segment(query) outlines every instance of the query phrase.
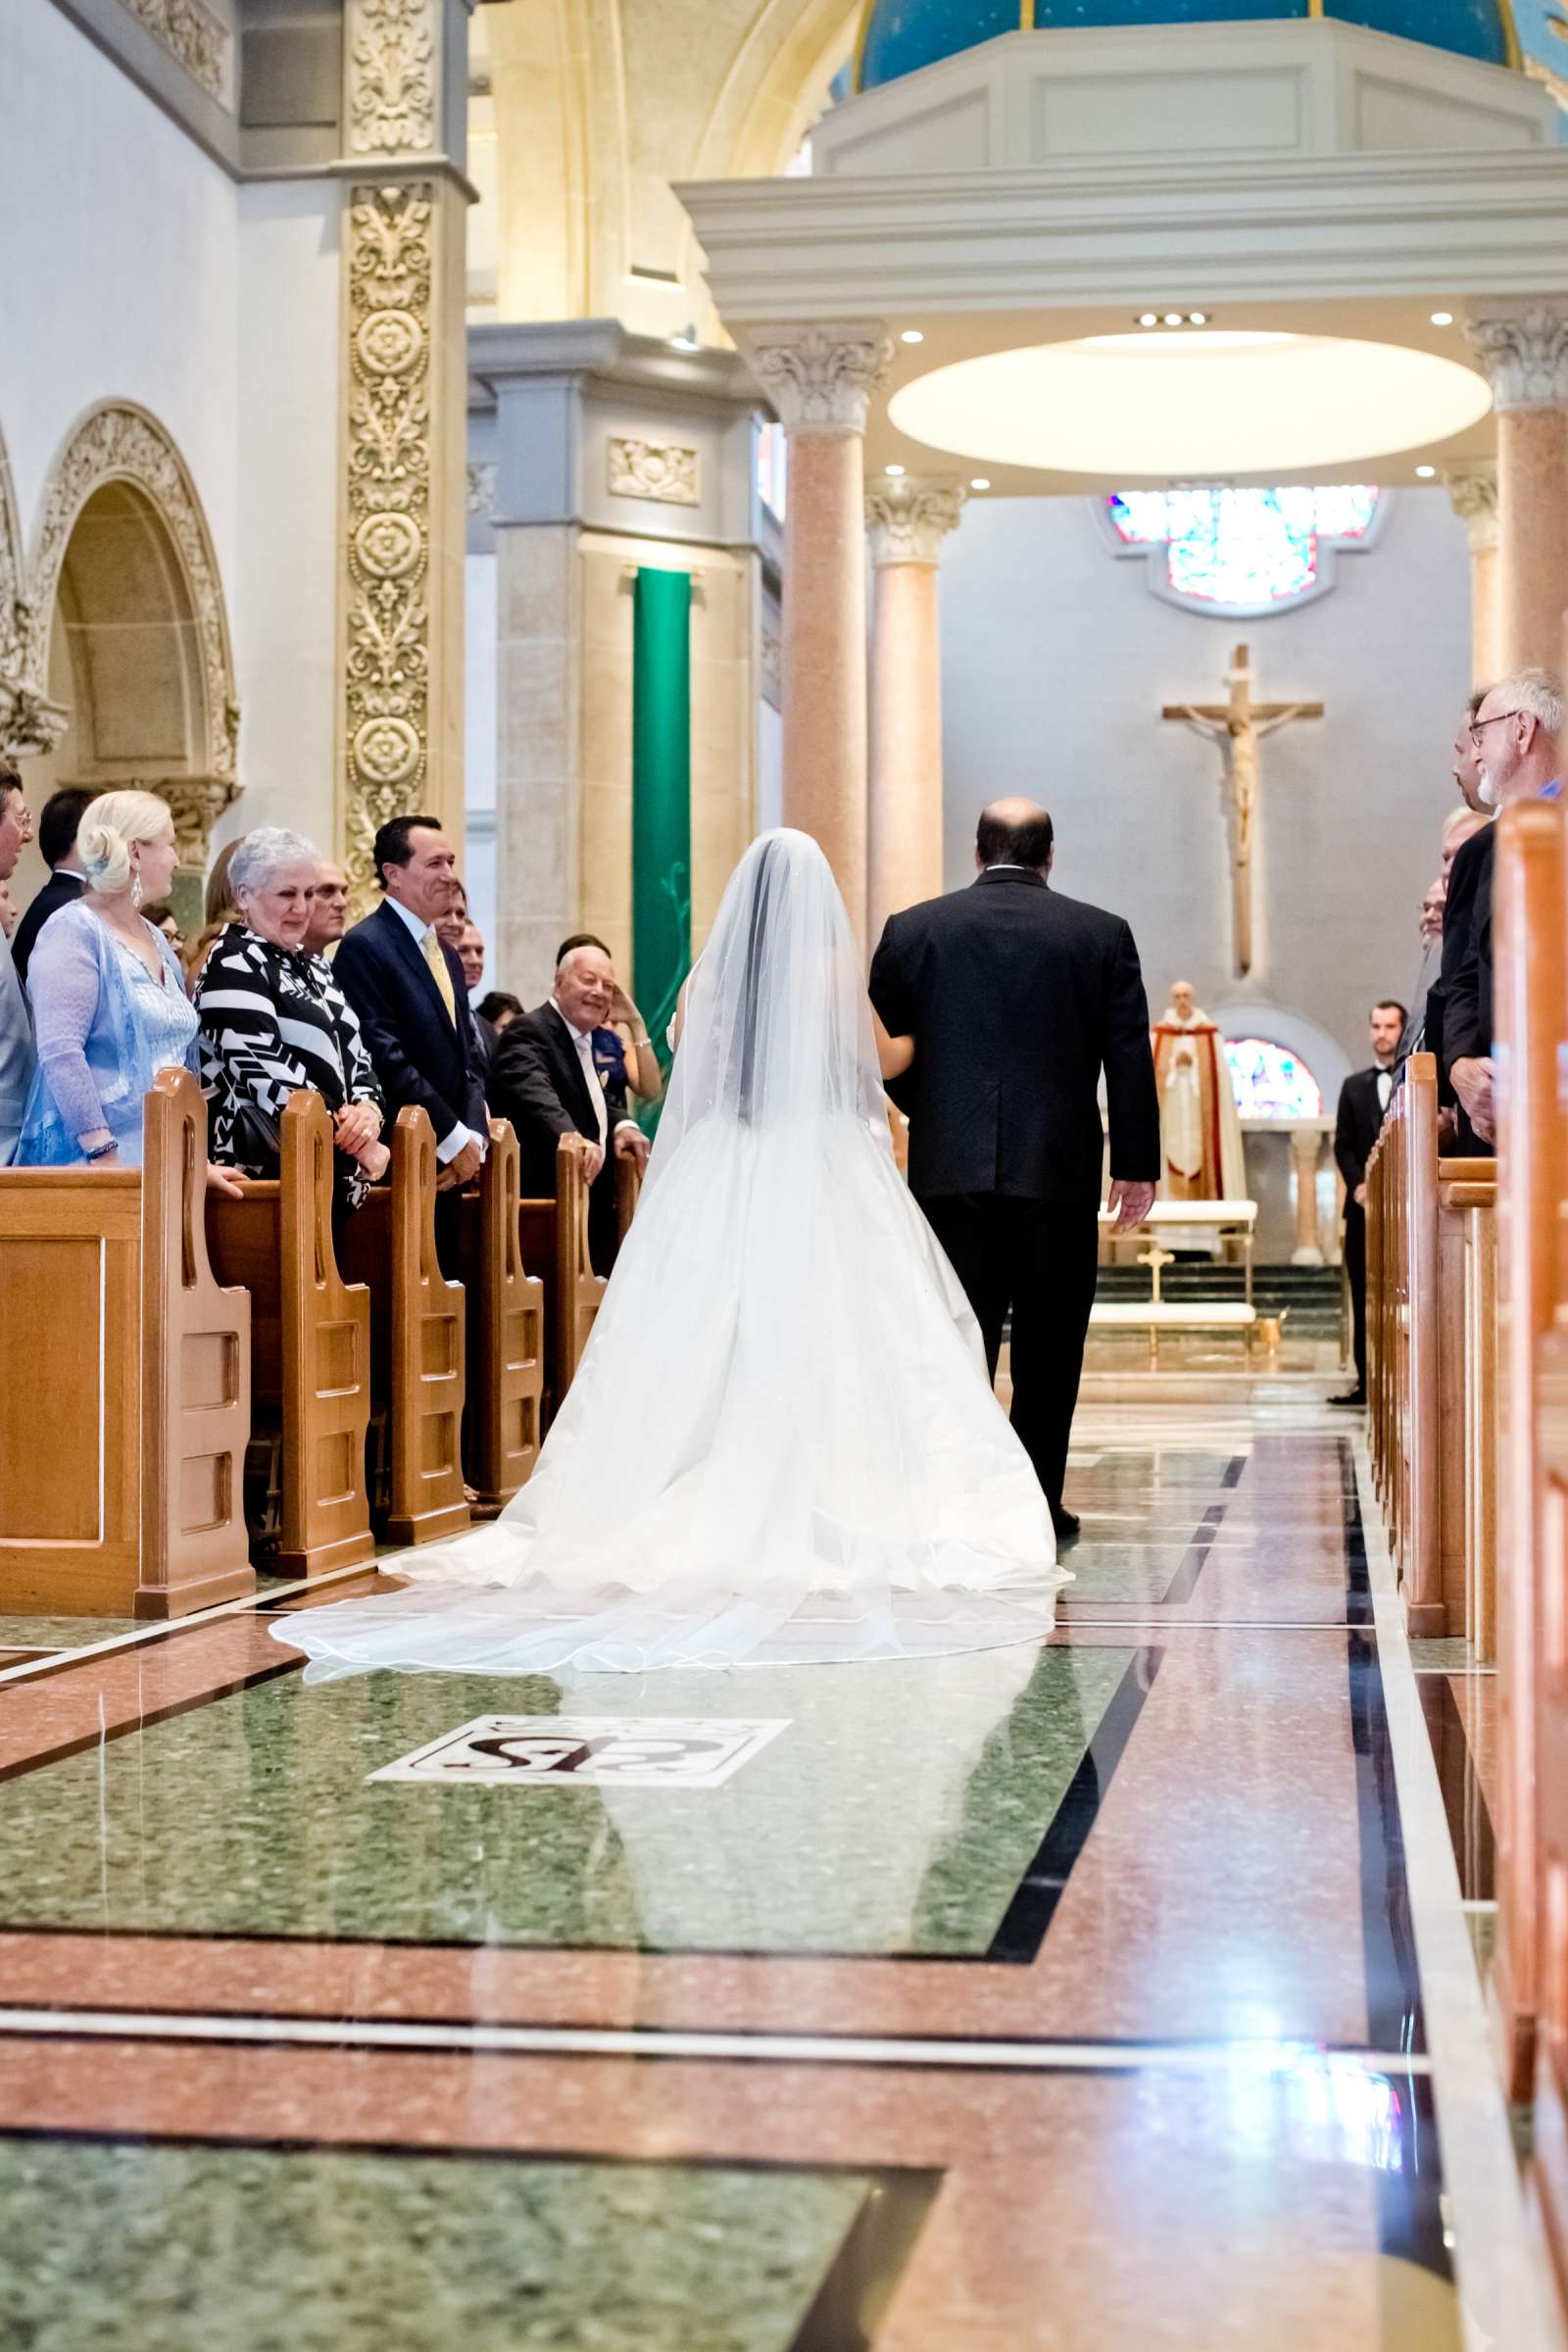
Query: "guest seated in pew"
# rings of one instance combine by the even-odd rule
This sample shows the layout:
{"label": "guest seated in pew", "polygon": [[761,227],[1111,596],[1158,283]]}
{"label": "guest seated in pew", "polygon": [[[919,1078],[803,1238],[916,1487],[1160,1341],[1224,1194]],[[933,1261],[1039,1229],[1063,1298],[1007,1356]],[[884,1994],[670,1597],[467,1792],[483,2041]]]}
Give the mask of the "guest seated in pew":
{"label": "guest seated in pew", "polygon": [[[170,943],[140,911],[144,904],[160,902],[172,880],[178,858],[172,814],[167,803],[143,791],[102,793],[83,811],[77,838],[86,886],[79,899],[57,909],[38,936],[29,966],[28,991],[34,1017],[38,1061],[16,1156],[18,1165],[137,1165],[142,1154],[143,1100],[160,1069],[195,1066],[196,1014],[185,993],[182,970]],[[209,1182],[222,1192],[237,1190],[227,1172],[210,1163]]]}
{"label": "guest seated in pew", "polygon": [[609,1273],[613,1259],[616,1235],[615,1159],[627,1155],[645,1163],[649,1146],[639,1127],[624,1115],[624,1093],[613,1101],[595,1060],[594,1036],[608,1024],[617,992],[609,955],[597,944],[567,942],[550,1002],[510,1024],[501,1040],[491,1080],[491,1103],[497,1115],[510,1119],[518,1137],[523,1194],[535,1198],[555,1195],[557,1147],[561,1137],[579,1132],[590,1142],[589,1246],[596,1272]]}
{"label": "guest seated in pew", "polygon": [[381,1096],[357,1017],[325,961],[305,947],[320,858],[313,844],[289,829],[264,826],[238,843],[229,875],[240,918],[224,930],[208,958],[197,996],[203,1081],[212,1102],[213,1156],[252,1177],[274,1177],[279,1167],[279,1119],[292,1094],[308,1086],[320,1095],[333,1121],[337,1205],[352,1210],[388,1165]]}
{"label": "guest seated in pew", "polygon": [[651,1103],[662,1099],[664,1080],[647,1026],[633,1000],[615,979],[608,946],[593,934],[576,934],[562,943],[557,956],[558,971],[569,954],[581,948],[592,949],[611,961],[611,1001],[607,1024],[594,1031],[593,1054],[612,1105],[624,1113],[627,1095],[635,1095],[640,1102]]}

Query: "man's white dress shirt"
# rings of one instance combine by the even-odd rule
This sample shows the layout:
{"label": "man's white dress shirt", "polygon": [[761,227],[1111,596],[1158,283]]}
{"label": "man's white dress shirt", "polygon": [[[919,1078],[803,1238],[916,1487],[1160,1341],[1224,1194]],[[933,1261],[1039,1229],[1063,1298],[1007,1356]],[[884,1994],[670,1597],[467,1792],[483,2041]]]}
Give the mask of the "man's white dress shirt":
{"label": "man's white dress shirt", "polygon": [[[437,1139],[437,1158],[443,1165],[457,1157],[468,1144],[475,1145],[482,1158],[487,1151],[487,1140],[461,1122],[454,1125],[446,1137]],[[428,925],[400,902],[388,895],[385,902],[406,924],[424,957],[426,935],[435,940],[437,952],[441,954],[439,938],[432,925]]]}

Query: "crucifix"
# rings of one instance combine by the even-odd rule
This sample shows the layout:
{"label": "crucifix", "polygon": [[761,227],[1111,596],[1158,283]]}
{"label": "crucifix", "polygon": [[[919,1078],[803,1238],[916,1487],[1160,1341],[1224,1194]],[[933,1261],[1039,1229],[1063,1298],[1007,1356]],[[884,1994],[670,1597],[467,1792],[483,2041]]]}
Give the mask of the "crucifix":
{"label": "crucifix", "polygon": [[1228,703],[1218,706],[1164,706],[1161,718],[1181,722],[1221,745],[1225,769],[1223,788],[1232,862],[1235,961],[1239,977],[1250,973],[1253,958],[1253,909],[1251,878],[1259,785],[1259,744],[1263,738],[1297,718],[1317,718],[1325,713],[1322,702],[1277,705],[1252,702],[1249,646],[1236,646],[1226,680],[1229,691]]}

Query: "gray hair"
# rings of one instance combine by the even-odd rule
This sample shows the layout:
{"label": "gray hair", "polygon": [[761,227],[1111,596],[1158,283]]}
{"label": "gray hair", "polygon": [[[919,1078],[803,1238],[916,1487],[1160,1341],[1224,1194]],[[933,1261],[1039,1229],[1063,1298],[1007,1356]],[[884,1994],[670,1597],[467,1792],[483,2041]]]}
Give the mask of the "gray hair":
{"label": "gray hair", "polygon": [[1493,690],[1504,703],[1507,710],[1521,711],[1534,717],[1544,732],[1554,737],[1563,733],[1565,713],[1563,687],[1559,679],[1544,667],[1531,666],[1522,668],[1499,681]]}
{"label": "gray hair", "polygon": [[309,839],[291,828],[264,825],[247,834],[237,845],[229,867],[228,884],[236,899],[267,888],[275,874],[287,867],[299,864],[319,865],[320,854]]}

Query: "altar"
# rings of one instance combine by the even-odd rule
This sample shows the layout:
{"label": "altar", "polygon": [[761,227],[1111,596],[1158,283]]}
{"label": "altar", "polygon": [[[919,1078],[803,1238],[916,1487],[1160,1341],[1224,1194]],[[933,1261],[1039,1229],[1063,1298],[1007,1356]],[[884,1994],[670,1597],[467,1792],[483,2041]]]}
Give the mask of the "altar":
{"label": "altar", "polygon": [[[1262,1265],[1329,1266],[1341,1263],[1342,1187],[1332,1153],[1333,1118],[1319,1116],[1241,1118],[1247,1199],[1256,1206],[1249,1231],[1250,1255]],[[1208,1225],[1161,1236],[1164,1246],[1179,1252],[1200,1247],[1221,1263],[1243,1262],[1240,1232]],[[1102,1260],[1108,1264],[1133,1264],[1145,1244],[1140,1234],[1118,1235],[1106,1232],[1102,1235]],[[1184,1204],[1156,1202],[1148,1224],[1160,1228],[1163,1210]]]}

